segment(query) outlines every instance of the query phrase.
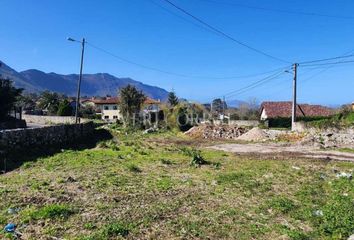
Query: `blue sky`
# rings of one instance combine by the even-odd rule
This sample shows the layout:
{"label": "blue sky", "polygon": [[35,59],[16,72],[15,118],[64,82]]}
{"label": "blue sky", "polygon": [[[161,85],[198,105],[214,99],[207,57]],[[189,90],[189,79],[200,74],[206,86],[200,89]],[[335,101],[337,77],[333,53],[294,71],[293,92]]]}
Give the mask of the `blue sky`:
{"label": "blue sky", "polygon": [[[1,0],[0,59],[18,71],[35,68],[46,72],[69,73],[77,73],[79,68],[80,45],[65,40],[69,36],[78,39],[85,37],[91,43],[129,60],[166,71],[183,74],[191,77],[179,77],[138,67],[119,60],[89,46],[86,49],[84,73],[108,72],[119,77],[129,77],[145,83],[162,87],[168,90],[173,88],[179,96],[204,102],[213,98],[246,86],[273,73],[255,77],[226,79],[212,79],[216,77],[243,76],[265,72],[289,65],[285,63],[268,58],[197,26],[195,21],[182,14],[161,0],[141,0],[81,1],[63,0],[59,1],[37,0]],[[354,19],[334,18],[285,13],[246,8],[226,3],[244,4],[264,8],[309,12],[340,16],[353,16],[354,1],[348,0],[286,0],[171,0],[205,21],[239,40],[265,52],[291,62],[298,62],[337,56],[354,50]],[[354,101],[354,63],[332,67],[321,73],[322,69],[311,69],[299,66],[299,101],[303,102],[329,104],[339,104]],[[254,97],[260,100],[290,100],[292,75],[284,73],[280,77],[241,94],[228,96],[228,100],[237,99],[247,100]],[[198,75],[204,78],[193,78]]]}

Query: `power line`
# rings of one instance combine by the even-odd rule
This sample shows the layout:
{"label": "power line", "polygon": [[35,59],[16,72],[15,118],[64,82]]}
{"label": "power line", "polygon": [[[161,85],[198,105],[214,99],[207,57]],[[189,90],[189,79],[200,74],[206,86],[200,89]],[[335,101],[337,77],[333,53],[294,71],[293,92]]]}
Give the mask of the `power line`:
{"label": "power line", "polygon": [[189,20],[189,19],[183,17],[177,14],[165,7],[159,4],[153,0],[148,0],[152,3],[158,7],[162,9],[172,15],[183,20],[184,21],[193,25],[199,28],[209,32],[215,34],[215,32],[208,28],[207,28],[203,25],[201,25]]}
{"label": "power line", "polygon": [[162,0],[164,1],[178,10],[189,16],[197,21],[203,25],[207,27],[212,30],[219,35],[221,35],[226,38],[234,42],[251,50],[267,57],[275,60],[287,63],[291,63],[287,61],[274,56],[264,52],[264,51],[257,49],[247,44],[240,41],[211,25],[202,20],[184,9],[175,4],[169,0]]}
{"label": "power line", "polygon": [[333,65],[340,64],[353,63],[354,61],[354,60],[349,60],[347,61],[343,61],[328,63],[316,64],[312,64],[300,65],[304,67],[313,66],[322,66]]}
{"label": "power line", "polygon": [[339,56],[335,57],[322,59],[316,60],[306,61],[298,63],[300,64],[305,64],[319,62],[333,60],[352,57],[354,56],[354,54],[350,54],[350,55]]}
{"label": "power line", "polygon": [[219,4],[234,6],[245,8],[260,10],[267,11],[277,12],[289,14],[302,15],[312,16],[321,17],[333,18],[342,19],[354,19],[354,17],[352,16],[345,16],[331,15],[318,13],[312,12],[307,12],[290,10],[282,9],[277,9],[261,7],[254,6],[236,3],[215,1],[211,0],[200,0],[202,1],[214,3]]}
{"label": "power line", "polygon": [[187,77],[186,75],[175,73],[163,70],[153,67],[152,67],[138,63],[132,61],[125,58],[123,58],[117,55],[102,48],[96,46],[92,44],[87,42],[88,45],[95,49],[105,53],[124,62],[131,64],[136,66],[154,71],[155,71],[163,73],[170,75],[172,75],[182,77]]}
{"label": "power line", "polygon": [[[228,96],[240,91],[248,88],[261,82],[266,81],[266,80],[275,76],[279,74],[279,71],[273,74],[271,74],[271,75],[256,81],[246,86],[232,91],[227,93],[223,94],[223,96]],[[281,71],[282,74],[285,71]]]}
{"label": "power line", "polygon": [[178,73],[167,71],[157,68],[138,63],[125,58],[119,56],[107,50],[100,47],[96,46],[89,42],[86,42],[87,44],[88,45],[95,49],[105,53],[119,60],[136,66],[142,68],[170,75],[186,78],[208,79],[220,80],[225,79],[227,79],[250,78],[274,72],[285,68],[285,67],[275,69],[268,71],[252,74],[247,75],[229,76],[220,77],[202,76],[195,76]]}
{"label": "power line", "polygon": [[285,72],[283,71],[281,71],[261,79],[246,86],[235,90],[226,94],[214,97],[214,98],[218,98],[223,97],[229,98],[238,94],[241,94],[248,91],[253,89],[259,86],[277,78]]}
{"label": "power line", "polygon": [[269,78],[258,81],[257,82],[243,88],[239,89],[234,93],[231,95],[227,96],[227,98],[236,97],[234,96],[240,95],[244,93],[252,90],[269,82],[275,79],[276,79],[281,76],[285,72],[281,72],[274,76]]}

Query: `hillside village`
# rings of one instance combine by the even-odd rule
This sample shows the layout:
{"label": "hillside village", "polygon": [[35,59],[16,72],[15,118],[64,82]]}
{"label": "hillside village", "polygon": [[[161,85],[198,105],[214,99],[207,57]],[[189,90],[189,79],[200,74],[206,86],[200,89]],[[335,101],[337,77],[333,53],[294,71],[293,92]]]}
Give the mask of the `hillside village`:
{"label": "hillside village", "polygon": [[[313,3],[301,0],[296,8],[287,2],[223,2],[204,0],[192,1],[162,0],[146,1],[69,2],[3,2],[4,35],[0,39],[0,138],[0,240],[33,240],[200,239],[354,240],[354,98],[352,94],[352,73],[347,66],[354,62],[353,50],[339,55],[335,50],[349,45],[351,37],[344,23],[352,20],[350,9],[353,3]],[[73,31],[88,36],[81,39],[69,36],[58,44],[56,37]]]}

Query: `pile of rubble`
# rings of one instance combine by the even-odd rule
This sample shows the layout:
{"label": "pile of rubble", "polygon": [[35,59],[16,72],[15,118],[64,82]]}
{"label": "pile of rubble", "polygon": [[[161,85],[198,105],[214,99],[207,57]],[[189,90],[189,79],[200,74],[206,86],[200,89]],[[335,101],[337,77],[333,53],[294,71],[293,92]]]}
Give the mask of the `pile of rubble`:
{"label": "pile of rubble", "polygon": [[354,128],[349,128],[341,130],[335,129],[329,129],[320,131],[317,129],[309,129],[305,132],[296,132],[280,130],[253,128],[249,130],[245,128],[237,126],[217,125],[200,125],[192,128],[188,131],[185,134],[194,138],[215,139],[228,139],[255,142],[263,142],[267,141],[286,142],[296,143],[302,145],[312,145],[319,148],[349,147],[354,149]]}
{"label": "pile of rubble", "polygon": [[212,125],[200,125],[192,128],[184,134],[195,138],[214,139],[236,139],[242,135],[243,134],[247,132],[247,129],[240,127],[236,126]]}
{"label": "pile of rubble", "polygon": [[237,140],[248,141],[265,141],[269,139],[269,137],[267,133],[263,130],[257,127],[255,127],[246,133],[237,138]]}
{"label": "pile of rubble", "polygon": [[354,145],[354,130],[353,128],[349,128],[344,130],[332,129],[328,129],[322,132],[321,132],[314,130],[310,130],[308,136],[303,140],[302,144],[313,144],[316,146],[323,148],[344,147],[353,147]]}

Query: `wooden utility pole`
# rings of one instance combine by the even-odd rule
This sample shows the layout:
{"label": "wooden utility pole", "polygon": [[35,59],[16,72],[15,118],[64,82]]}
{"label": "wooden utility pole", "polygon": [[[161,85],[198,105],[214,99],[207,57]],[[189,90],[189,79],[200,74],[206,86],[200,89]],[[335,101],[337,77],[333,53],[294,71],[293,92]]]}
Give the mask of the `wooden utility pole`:
{"label": "wooden utility pole", "polygon": [[293,66],[294,70],[293,87],[293,93],[292,110],[292,123],[291,127],[294,132],[295,128],[296,117],[297,101],[297,70],[298,64],[296,63],[295,62]]}
{"label": "wooden utility pole", "polygon": [[76,103],[75,116],[75,122],[77,125],[80,121],[79,116],[80,98],[80,93],[82,77],[83,64],[84,58],[85,42],[85,38],[83,38],[81,44],[82,44],[81,61],[80,68],[80,72],[78,84],[77,93]]}

